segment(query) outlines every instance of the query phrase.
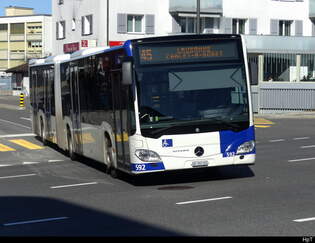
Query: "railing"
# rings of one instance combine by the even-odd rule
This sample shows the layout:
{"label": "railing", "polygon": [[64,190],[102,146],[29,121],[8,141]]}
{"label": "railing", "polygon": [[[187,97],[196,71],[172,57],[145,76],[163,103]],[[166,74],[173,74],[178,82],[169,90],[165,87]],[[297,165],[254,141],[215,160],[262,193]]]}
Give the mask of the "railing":
{"label": "railing", "polygon": [[27,36],[27,40],[42,40],[42,34],[40,33],[37,34],[33,33],[32,34],[28,34]]}
{"label": "railing", "polygon": [[277,83],[274,82],[270,83],[262,83],[257,86],[252,86],[252,90],[253,108],[254,112],[263,113],[275,113],[292,112],[311,111],[315,111],[315,83]]}
{"label": "railing", "polygon": [[25,37],[24,34],[11,34],[10,37],[10,41],[24,41]]}
{"label": "railing", "polygon": [[[184,0],[186,1],[180,0],[170,0],[169,5],[169,12],[196,12],[197,4],[196,5],[197,0]],[[201,0],[200,3],[201,12],[222,12],[223,10],[222,0]]]}
{"label": "railing", "polygon": [[0,32],[0,41],[8,41],[8,32],[2,32],[4,31]]}
{"label": "railing", "polygon": [[25,53],[23,52],[11,52],[10,55],[10,59],[17,59],[18,60],[25,59]]}

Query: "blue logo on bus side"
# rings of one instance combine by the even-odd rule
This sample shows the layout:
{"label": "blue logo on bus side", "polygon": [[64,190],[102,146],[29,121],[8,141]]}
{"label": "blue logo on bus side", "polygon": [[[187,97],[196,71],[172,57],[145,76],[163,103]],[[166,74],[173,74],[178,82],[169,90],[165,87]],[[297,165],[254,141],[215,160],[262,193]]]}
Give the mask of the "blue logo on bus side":
{"label": "blue logo on bus side", "polygon": [[173,140],[171,139],[162,139],[162,147],[173,147]]}

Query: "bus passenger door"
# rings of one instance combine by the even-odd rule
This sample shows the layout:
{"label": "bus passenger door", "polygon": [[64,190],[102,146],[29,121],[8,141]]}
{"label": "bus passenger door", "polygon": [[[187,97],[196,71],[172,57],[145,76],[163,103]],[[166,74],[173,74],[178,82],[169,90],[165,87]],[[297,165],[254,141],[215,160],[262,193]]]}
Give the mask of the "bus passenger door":
{"label": "bus passenger door", "polygon": [[46,138],[50,141],[51,129],[51,97],[52,91],[50,90],[51,88],[51,83],[52,81],[50,75],[50,70],[44,70],[44,88],[45,86],[44,95],[44,106],[45,120],[45,124],[44,124],[46,135],[45,133]]}
{"label": "bus passenger door", "polygon": [[127,126],[127,107],[125,94],[122,90],[126,88],[121,83],[121,71],[112,71],[111,76],[113,91],[113,104],[114,120],[115,138],[117,153],[117,159],[118,165],[127,168],[130,161],[129,154],[129,136]]}
{"label": "bus passenger door", "polygon": [[32,107],[32,124],[33,132],[37,134],[39,134],[38,123],[38,107],[37,88],[38,90],[37,82],[38,74],[37,76],[37,71],[33,70],[32,73],[32,79],[30,83],[30,94],[31,98],[30,102]]}
{"label": "bus passenger door", "polygon": [[73,133],[72,131],[73,139],[72,137],[74,151],[75,153],[82,154],[82,133],[81,129],[80,110],[80,103],[79,86],[78,71],[78,67],[76,66],[71,66],[70,69],[70,87],[71,101],[70,118],[71,118]]}

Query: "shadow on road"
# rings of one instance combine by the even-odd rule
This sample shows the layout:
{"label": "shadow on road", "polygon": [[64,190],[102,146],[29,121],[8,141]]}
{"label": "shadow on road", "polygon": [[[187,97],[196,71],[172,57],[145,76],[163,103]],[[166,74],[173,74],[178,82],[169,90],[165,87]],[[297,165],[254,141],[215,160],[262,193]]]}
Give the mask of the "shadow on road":
{"label": "shadow on road", "polygon": [[0,236],[80,236],[111,236],[115,237],[138,236],[184,236],[184,234],[174,232],[131,219],[111,214],[107,212],[94,210],[67,202],[59,200],[43,197],[25,197],[18,196],[14,197],[0,197],[1,212],[0,223]]}

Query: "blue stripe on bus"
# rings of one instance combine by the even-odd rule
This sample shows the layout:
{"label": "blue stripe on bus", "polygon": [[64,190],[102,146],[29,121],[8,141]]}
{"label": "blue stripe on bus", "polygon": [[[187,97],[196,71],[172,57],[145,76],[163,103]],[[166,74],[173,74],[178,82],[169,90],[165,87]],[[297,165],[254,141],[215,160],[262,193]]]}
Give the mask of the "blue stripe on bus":
{"label": "blue stripe on bus", "polygon": [[[236,154],[237,150],[238,147],[242,144],[246,142],[251,140],[255,140],[255,131],[254,126],[252,126],[247,129],[240,132],[226,131],[221,131],[220,134],[220,140],[221,152],[223,155],[223,157],[229,157]],[[256,154],[256,147],[254,150],[246,154]]]}
{"label": "blue stripe on bus", "polygon": [[131,41],[129,40],[125,42],[124,45],[123,45],[126,52],[127,56],[133,56],[131,45]]}
{"label": "blue stripe on bus", "polygon": [[159,162],[155,163],[135,163],[131,164],[131,170],[134,172],[152,171],[162,170],[166,170],[165,169],[163,162]]}

